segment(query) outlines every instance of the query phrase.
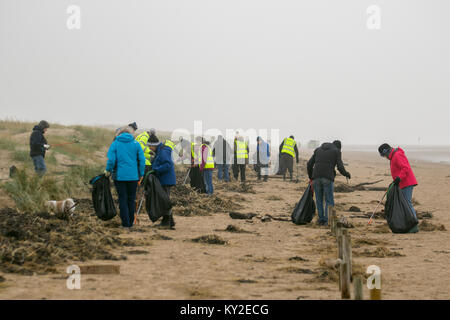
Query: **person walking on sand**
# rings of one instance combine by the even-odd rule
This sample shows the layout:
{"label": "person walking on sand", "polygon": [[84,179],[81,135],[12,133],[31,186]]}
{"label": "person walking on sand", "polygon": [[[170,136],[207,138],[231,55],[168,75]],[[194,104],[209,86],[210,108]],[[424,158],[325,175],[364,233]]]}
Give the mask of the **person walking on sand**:
{"label": "person walking on sand", "polygon": [[257,173],[257,177],[258,181],[260,181],[262,176],[264,182],[268,181],[269,170],[270,156],[270,148],[268,143],[264,141],[261,137],[257,137],[257,146],[256,159]]}
{"label": "person walking on sand", "polygon": [[280,159],[281,174],[283,175],[283,181],[287,180],[286,179],[286,172],[288,169],[290,177],[290,181],[293,181],[293,162],[295,157],[297,165],[299,161],[298,150],[296,142],[294,139],[294,136],[291,135],[289,138],[285,138],[279,147]]}
{"label": "person walking on sand", "polygon": [[206,141],[202,146],[199,160],[200,164],[200,171],[203,172],[204,181],[206,189],[206,193],[209,195],[212,195],[214,190],[213,189],[213,184],[212,179],[214,167],[214,159],[213,157],[211,148],[208,141]]}
{"label": "person walking on sand", "polygon": [[[341,147],[341,143],[338,139],[331,143],[324,143],[318,148],[314,152],[307,164],[307,170],[311,185],[313,186],[316,197],[316,205],[318,212],[319,219],[318,222],[319,225],[328,225],[328,206],[334,206],[334,182],[336,174],[335,167],[337,166],[338,171],[344,176],[350,179],[351,175],[345,168],[342,161]],[[324,198],[326,204],[324,212]]]}
{"label": "person walking on sand", "polygon": [[[161,185],[166,192],[170,199],[170,188],[176,185],[176,179],[174,163],[172,158],[172,154],[174,147],[174,143],[165,143],[167,144],[160,143],[158,138],[154,134],[150,138],[148,143],[153,152],[155,152],[155,157],[152,162],[152,169],[159,180]],[[164,228],[168,228],[173,229],[175,226],[175,222],[173,218],[172,209],[170,209],[163,217],[161,222],[159,226]]]}
{"label": "person walking on sand", "polygon": [[[379,146],[378,151],[381,157],[388,159],[390,162],[391,175],[393,179],[393,183],[399,186],[404,196],[416,217],[417,215],[412,202],[413,188],[418,185],[418,183],[403,149],[399,147],[393,149],[389,144],[385,143]],[[417,224],[414,228],[409,231],[409,233],[413,233],[418,232]]]}
{"label": "person walking on sand", "polygon": [[206,188],[204,183],[203,172],[200,171],[200,165],[199,160],[201,156],[201,147],[203,143],[203,138],[198,135],[195,139],[195,144],[193,141],[191,144],[191,168],[189,172],[190,182],[190,186],[195,190],[200,193],[206,193]]}
{"label": "person walking on sand", "polygon": [[133,227],[134,219],[136,194],[138,183],[144,177],[146,159],[143,151],[140,145],[134,138],[134,131],[131,127],[129,131],[125,129],[122,133],[115,138],[108,151],[107,156],[108,157],[105,173],[106,177],[112,176],[119,198],[120,215],[122,222],[122,227],[127,228]]}
{"label": "person walking on sand", "polygon": [[234,147],[234,161],[233,165],[234,167],[233,172],[235,180],[238,180],[240,171],[241,182],[245,182],[246,178],[245,173],[246,169],[246,165],[249,161],[248,157],[249,153],[249,148],[247,143],[242,136],[238,136],[235,140]]}
{"label": "person walking on sand", "polygon": [[219,135],[214,145],[212,153],[215,158],[215,162],[217,166],[218,174],[218,178],[219,182],[223,180],[223,181],[228,182],[230,181],[229,170],[230,165],[232,158],[232,150],[230,145],[222,135]]}
{"label": "person walking on sand", "polygon": [[33,161],[35,172],[40,175],[44,175],[47,170],[45,162],[45,156],[46,152],[50,147],[44,135],[47,131],[50,126],[48,122],[42,119],[39,124],[34,127],[30,136],[30,156]]}

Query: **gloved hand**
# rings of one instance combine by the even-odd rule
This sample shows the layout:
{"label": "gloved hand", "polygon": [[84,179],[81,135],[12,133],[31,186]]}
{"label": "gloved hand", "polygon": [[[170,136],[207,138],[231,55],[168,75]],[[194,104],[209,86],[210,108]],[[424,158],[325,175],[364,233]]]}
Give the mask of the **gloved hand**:
{"label": "gloved hand", "polygon": [[349,179],[351,179],[351,175],[348,171],[346,177]]}
{"label": "gloved hand", "polygon": [[46,144],[43,145],[46,150],[50,149],[50,145]]}
{"label": "gloved hand", "polygon": [[104,173],[107,178],[111,176],[111,172],[106,170],[105,169]]}
{"label": "gloved hand", "polygon": [[299,159],[297,157],[296,161],[297,165],[299,163]]}
{"label": "gloved hand", "polygon": [[394,181],[394,182],[395,185],[399,185],[400,181],[401,183],[401,178],[400,177],[396,177]]}

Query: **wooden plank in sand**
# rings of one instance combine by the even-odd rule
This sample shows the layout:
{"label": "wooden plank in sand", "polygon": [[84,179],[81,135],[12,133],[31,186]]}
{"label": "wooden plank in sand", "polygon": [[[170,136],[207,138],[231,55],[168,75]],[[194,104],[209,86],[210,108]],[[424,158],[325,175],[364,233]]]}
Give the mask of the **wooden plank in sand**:
{"label": "wooden plank in sand", "polygon": [[82,275],[85,274],[120,274],[120,265],[81,265],[80,268],[80,272]]}

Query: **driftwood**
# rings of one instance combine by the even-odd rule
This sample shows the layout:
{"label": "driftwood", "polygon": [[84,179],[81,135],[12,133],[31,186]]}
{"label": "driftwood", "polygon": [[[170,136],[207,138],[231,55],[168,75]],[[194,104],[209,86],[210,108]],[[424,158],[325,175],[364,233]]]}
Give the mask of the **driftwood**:
{"label": "driftwood", "polygon": [[377,180],[379,181],[361,183],[353,186],[346,184],[342,183],[335,186],[335,192],[340,193],[347,193],[357,191],[377,191],[382,190],[380,191],[385,191],[385,188],[377,187],[373,187],[367,188],[364,186],[371,185],[372,185],[380,182],[384,180]]}
{"label": "driftwood", "polygon": [[277,217],[275,217],[269,214],[264,215],[268,217],[269,217],[274,220],[281,221],[286,221],[291,222],[291,219],[287,218]]}
{"label": "driftwood", "polygon": [[383,181],[384,180],[377,180],[379,181],[371,182],[367,182],[358,184],[353,187],[356,188],[357,188],[368,185],[372,185]]}
{"label": "driftwood", "polygon": [[234,212],[230,212],[229,215],[232,219],[242,219],[246,220],[247,219],[251,219],[257,215],[253,213],[244,213]]}

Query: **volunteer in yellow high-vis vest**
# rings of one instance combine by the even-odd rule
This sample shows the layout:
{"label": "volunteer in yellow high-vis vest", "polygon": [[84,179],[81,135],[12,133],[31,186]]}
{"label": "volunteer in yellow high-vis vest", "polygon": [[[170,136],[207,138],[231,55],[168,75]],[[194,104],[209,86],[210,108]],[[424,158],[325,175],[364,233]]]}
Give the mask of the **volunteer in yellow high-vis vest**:
{"label": "volunteer in yellow high-vis vest", "polygon": [[244,182],[246,180],[245,173],[246,168],[246,164],[248,164],[249,152],[249,148],[247,143],[241,135],[235,139],[234,146],[234,153],[233,174],[235,179],[238,180],[239,176],[239,171],[241,176],[241,182]]}
{"label": "volunteer in yellow high-vis vest", "polygon": [[280,161],[281,173],[283,176],[283,180],[286,180],[286,170],[288,170],[290,175],[290,180],[293,181],[293,161],[295,157],[297,165],[299,161],[297,143],[294,139],[294,136],[291,135],[289,138],[285,138],[281,144],[279,148],[280,156]]}
{"label": "volunteer in yellow high-vis vest", "polygon": [[147,172],[151,167],[151,160],[153,153],[148,145],[148,141],[150,137],[150,133],[147,131],[143,131],[145,132],[140,133],[135,139],[140,145],[144,153],[145,159],[146,159],[145,164],[145,172]]}
{"label": "volunteer in yellow high-vis vest", "polygon": [[214,167],[214,159],[212,154],[212,150],[209,144],[209,142],[204,143],[206,144],[202,144],[202,146],[199,158],[200,166],[200,171],[203,172],[204,183],[206,188],[206,192],[209,196],[213,194],[213,186],[212,179]]}

